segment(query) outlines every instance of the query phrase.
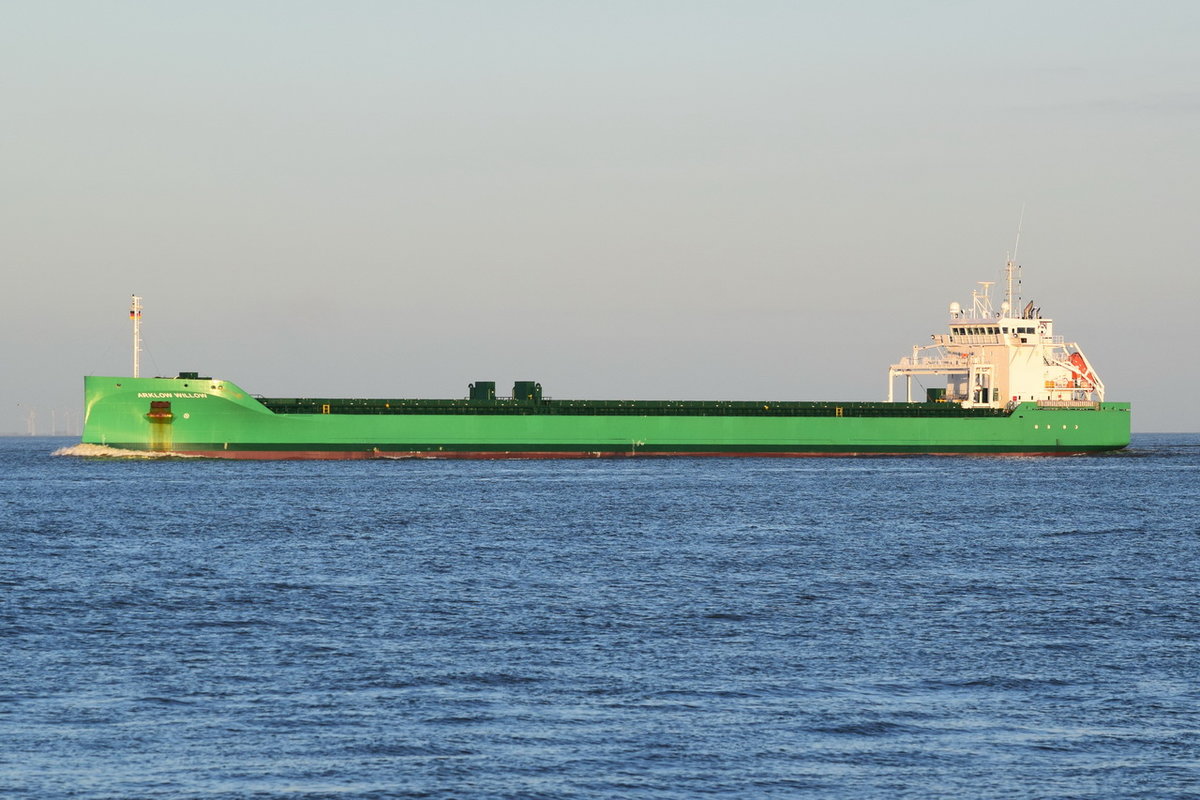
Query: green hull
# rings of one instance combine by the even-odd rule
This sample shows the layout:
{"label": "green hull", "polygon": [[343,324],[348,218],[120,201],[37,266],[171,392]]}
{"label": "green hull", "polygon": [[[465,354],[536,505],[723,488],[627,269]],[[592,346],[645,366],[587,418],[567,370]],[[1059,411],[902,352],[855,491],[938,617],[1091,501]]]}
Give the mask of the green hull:
{"label": "green hull", "polygon": [[227,381],[189,376],[177,378],[85,377],[85,419],[82,442],[123,449],[235,458],[356,458],[389,457],[504,458],[700,455],[781,456],[928,453],[945,454],[1023,453],[1028,454],[1072,454],[1123,448],[1130,440],[1130,404],[1100,403],[1058,408],[1023,402],[1010,410],[968,409],[948,403],[651,402],[647,401],[429,400],[259,399]]}

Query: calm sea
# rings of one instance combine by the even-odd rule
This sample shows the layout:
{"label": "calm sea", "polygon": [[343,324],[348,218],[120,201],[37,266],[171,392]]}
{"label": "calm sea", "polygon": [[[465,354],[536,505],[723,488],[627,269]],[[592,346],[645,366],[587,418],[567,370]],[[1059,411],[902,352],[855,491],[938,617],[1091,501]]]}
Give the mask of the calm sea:
{"label": "calm sea", "polygon": [[1200,435],[1142,436],[1125,453],[1069,458],[903,458],[480,462],[409,461],[262,463],[51,456],[69,439],[0,438],[0,796],[15,798],[1156,798],[1200,798]]}

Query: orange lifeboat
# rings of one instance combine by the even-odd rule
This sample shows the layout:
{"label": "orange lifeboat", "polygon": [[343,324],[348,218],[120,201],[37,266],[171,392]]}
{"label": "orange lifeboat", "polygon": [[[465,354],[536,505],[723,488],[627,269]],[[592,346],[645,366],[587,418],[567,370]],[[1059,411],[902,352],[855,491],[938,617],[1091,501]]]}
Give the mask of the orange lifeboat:
{"label": "orange lifeboat", "polygon": [[1070,366],[1074,374],[1074,380],[1077,387],[1086,389],[1090,389],[1094,388],[1095,377],[1089,369],[1083,356],[1079,353],[1072,353],[1069,358]]}

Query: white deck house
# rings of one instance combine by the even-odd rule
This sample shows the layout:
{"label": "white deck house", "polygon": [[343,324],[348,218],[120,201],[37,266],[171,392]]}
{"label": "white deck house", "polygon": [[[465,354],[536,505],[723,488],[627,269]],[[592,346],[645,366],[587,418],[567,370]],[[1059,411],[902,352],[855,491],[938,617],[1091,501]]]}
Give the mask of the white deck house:
{"label": "white deck house", "polygon": [[945,376],[945,389],[928,389],[924,400],[961,403],[965,407],[1002,407],[1025,401],[1035,401],[1045,405],[1088,405],[1103,401],[1105,387],[1079,346],[1054,334],[1053,320],[1042,317],[1031,301],[1016,314],[1013,300],[1014,262],[1006,263],[1007,292],[997,312],[991,305],[990,290],[995,282],[980,282],[982,289],[973,291],[970,311],[964,311],[958,303],[950,303],[948,333],[932,334],[932,344],[913,347],[912,354],[889,367],[888,401],[893,403],[896,378],[904,378],[906,402],[913,402],[913,378],[923,376]]}

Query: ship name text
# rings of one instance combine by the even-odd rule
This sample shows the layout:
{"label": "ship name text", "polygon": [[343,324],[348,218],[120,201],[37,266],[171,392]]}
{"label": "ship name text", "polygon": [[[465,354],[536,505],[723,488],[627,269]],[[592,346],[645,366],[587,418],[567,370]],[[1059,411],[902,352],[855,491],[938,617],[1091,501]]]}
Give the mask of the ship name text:
{"label": "ship name text", "polygon": [[183,392],[138,392],[138,398],[162,399],[175,398],[198,399],[208,398],[208,395],[204,393]]}

